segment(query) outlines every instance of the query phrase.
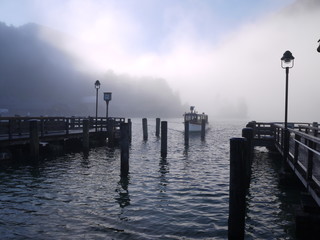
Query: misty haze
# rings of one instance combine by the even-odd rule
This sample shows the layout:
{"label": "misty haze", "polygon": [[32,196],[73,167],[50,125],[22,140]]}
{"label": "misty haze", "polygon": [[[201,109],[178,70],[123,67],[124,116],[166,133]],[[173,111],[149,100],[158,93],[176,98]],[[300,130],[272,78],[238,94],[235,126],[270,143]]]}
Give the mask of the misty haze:
{"label": "misty haze", "polygon": [[[93,115],[95,107],[95,90],[93,85],[96,80],[100,80],[101,86],[99,93],[99,115],[104,116],[105,105],[103,98],[103,91],[114,93],[110,106],[110,115],[127,117],[144,116],[180,117],[192,104],[199,110],[208,113],[212,119],[254,119],[260,121],[279,121],[283,120],[284,104],[284,71],[280,65],[280,59],[285,50],[290,50],[296,58],[294,68],[290,71],[289,94],[289,121],[316,121],[320,114],[316,111],[320,96],[317,92],[318,80],[320,75],[318,46],[319,32],[316,25],[320,20],[320,2],[313,0],[284,0],[273,7],[266,2],[258,8],[252,3],[246,3],[249,16],[243,16],[240,21],[230,13],[227,18],[214,10],[219,7],[218,2],[205,3],[192,6],[191,2],[180,5],[177,1],[170,5],[166,2],[149,3],[143,2],[140,9],[136,5],[110,2],[100,5],[94,1],[66,1],[57,5],[54,1],[34,4],[39,11],[22,24],[11,25],[12,15],[5,11],[0,28],[0,42],[1,50],[0,61],[1,83],[0,109],[3,116],[12,115]],[[147,15],[142,15],[143,7],[151,9]],[[240,9],[228,9],[240,15]],[[125,9],[131,9],[130,14],[126,14]],[[10,1],[3,3],[10,8]],[[28,5],[24,8],[33,8],[32,4]]]}
{"label": "misty haze", "polygon": [[319,239],[320,209],[319,89],[320,83],[320,0],[59,0],[0,0],[0,239],[128,239],[132,240],[215,239]]}

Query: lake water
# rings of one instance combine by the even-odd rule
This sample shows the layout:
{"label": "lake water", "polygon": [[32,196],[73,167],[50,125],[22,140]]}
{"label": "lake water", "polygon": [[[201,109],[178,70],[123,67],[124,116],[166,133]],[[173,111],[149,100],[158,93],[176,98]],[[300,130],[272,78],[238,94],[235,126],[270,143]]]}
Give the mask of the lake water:
{"label": "lake water", "polygon": [[[143,141],[141,119],[133,119],[132,130],[133,136],[130,151],[130,173],[128,178],[120,179],[120,150],[104,147],[92,148],[88,154],[72,153],[44,160],[36,166],[25,164],[18,164],[0,167],[0,239],[152,239],[227,239],[227,232],[229,189],[229,138],[241,136],[241,131],[247,122],[212,122],[203,142],[199,135],[190,135],[189,147],[185,149],[182,119],[168,119],[168,155],[166,159],[160,158],[160,139],[155,137],[155,119],[148,119],[149,141]],[[292,188],[287,190],[279,185],[277,172],[281,169],[274,155],[262,148],[256,150],[251,185],[247,198],[248,204],[246,223],[246,239],[294,239],[294,211],[292,205],[298,202],[298,189]]]}

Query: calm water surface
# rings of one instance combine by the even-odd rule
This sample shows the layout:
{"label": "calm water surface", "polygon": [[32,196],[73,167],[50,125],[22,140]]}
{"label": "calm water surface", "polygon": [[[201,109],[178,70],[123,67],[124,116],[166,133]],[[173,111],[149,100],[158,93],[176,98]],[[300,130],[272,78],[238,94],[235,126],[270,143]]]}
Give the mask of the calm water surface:
{"label": "calm water surface", "polygon": [[[130,150],[130,173],[128,178],[122,180],[119,175],[120,163],[120,150],[101,147],[92,149],[87,156],[82,153],[74,153],[46,160],[35,166],[24,164],[2,167],[0,171],[0,239],[227,239],[229,164],[229,138],[241,136],[241,129],[245,126],[245,122],[211,122],[211,128],[207,133],[205,141],[201,141],[200,135],[190,135],[190,147],[185,149],[182,119],[168,119],[168,156],[165,160],[160,157],[160,140],[155,137],[155,120],[149,119],[149,141],[142,141],[142,126],[141,119],[133,119],[133,138]],[[261,149],[255,151],[256,158],[253,164],[253,175],[248,197],[248,208],[246,220],[246,239],[294,239],[292,203],[296,201],[298,193],[296,189],[283,190],[279,185],[277,173],[280,168],[267,151]]]}

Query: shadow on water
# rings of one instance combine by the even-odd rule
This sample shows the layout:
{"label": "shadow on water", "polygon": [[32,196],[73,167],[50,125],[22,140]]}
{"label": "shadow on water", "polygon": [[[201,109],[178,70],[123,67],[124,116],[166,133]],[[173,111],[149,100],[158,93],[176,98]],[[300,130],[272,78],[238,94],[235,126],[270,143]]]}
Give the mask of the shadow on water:
{"label": "shadow on water", "polygon": [[252,168],[252,176],[249,191],[247,197],[246,236],[247,234],[248,239],[295,239],[295,206],[299,204],[300,194],[303,188],[299,181],[294,177],[291,178],[291,184],[284,184],[280,182],[279,174],[282,167],[282,158],[278,153],[270,152],[265,148],[256,148]]}

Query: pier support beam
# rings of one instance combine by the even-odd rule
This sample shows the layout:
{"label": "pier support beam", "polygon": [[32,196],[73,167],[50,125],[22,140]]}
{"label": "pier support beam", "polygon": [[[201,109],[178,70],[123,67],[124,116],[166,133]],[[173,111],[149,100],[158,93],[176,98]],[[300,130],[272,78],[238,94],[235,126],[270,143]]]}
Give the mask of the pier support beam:
{"label": "pier support beam", "polygon": [[246,202],[245,198],[246,194],[246,161],[245,157],[246,139],[244,138],[230,138],[230,175],[229,198],[229,207],[228,230],[228,239],[235,239],[239,240],[244,239],[245,225],[245,216]]}

